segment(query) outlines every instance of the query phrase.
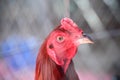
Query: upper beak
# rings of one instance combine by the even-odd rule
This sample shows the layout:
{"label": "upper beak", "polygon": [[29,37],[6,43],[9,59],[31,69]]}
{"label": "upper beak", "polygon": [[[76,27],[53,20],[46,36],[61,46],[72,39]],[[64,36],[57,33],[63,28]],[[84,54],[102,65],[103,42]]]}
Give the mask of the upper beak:
{"label": "upper beak", "polygon": [[92,39],[88,36],[84,34],[83,34],[81,39],[80,37],[77,41],[78,44],[85,44],[89,43],[93,44],[94,43]]}

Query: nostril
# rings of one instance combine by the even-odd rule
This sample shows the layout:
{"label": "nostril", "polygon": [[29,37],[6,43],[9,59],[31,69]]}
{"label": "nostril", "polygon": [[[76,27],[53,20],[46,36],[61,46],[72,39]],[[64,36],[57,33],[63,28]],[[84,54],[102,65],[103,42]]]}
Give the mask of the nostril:
{"label": "nostril", "polygon": [[86,37],[88,36],[84,33],[81,34],[85,37]]}

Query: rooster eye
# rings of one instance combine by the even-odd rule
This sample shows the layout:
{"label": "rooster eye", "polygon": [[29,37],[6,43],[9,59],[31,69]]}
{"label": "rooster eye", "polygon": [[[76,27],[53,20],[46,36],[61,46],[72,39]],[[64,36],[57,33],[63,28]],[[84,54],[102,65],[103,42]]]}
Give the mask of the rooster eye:
{"label": "rooster eye", "polygon": [[59,42],[63,42],[64,41],[64,37],[62,36],[57,36],[57,41]]}

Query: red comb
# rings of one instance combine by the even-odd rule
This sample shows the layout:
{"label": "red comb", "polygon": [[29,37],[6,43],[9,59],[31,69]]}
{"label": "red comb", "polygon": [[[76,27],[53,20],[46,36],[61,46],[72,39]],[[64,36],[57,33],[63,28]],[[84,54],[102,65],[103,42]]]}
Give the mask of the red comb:
{"label": "red comb", "polygon": [[77,27],[77,24],[75,22],[74,23],[72,19],[66,17],[61,20],[61,25],[63,26],[67,26],[65,25],[70,26]]}

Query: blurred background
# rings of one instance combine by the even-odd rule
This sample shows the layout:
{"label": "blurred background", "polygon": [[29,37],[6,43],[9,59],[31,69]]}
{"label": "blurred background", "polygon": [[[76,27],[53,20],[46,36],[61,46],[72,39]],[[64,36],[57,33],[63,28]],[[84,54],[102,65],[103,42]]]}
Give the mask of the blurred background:
{"label": "blurred background", "polygon": [[34,74],[36,57],[38,53],[38,51],[42,43],[45,39],[48,34],[57,26],[60,24],[60,20],[64,17],[66,16],[72,18],[79,26],[79,27],[83,29],[85,33],[89,34],[94,41],[94,44],[90,44],[80,45],[77,54],[74,58],[74,62],[76,70],[81,80],[120,80],[120,0],[0,0],[0,80],[34,80]]}

